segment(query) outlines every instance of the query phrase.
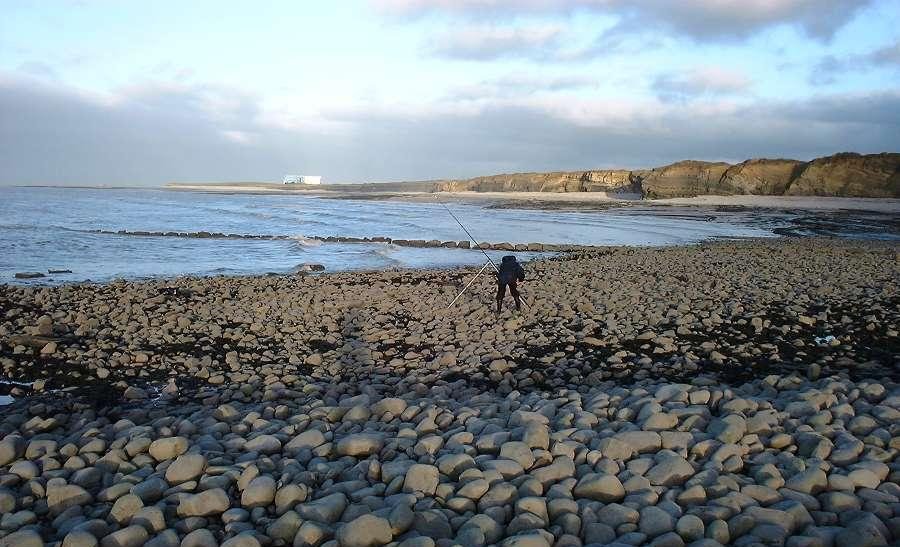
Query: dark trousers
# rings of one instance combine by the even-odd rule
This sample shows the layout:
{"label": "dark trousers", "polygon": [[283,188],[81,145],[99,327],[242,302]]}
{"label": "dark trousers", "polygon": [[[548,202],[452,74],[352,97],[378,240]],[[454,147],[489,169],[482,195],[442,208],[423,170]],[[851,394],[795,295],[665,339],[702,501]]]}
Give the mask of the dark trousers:
{"label": "dark trousers", "polygon": [[509,282],[498,281],[497,297],[497,312],[499,313],[502,308],[502,300],[504,299],[506,292],[506,288],[508,285],[511,294],[514,298],[517,310],[521,310],[521,305],[520,296],[516,284],[516,280]]}

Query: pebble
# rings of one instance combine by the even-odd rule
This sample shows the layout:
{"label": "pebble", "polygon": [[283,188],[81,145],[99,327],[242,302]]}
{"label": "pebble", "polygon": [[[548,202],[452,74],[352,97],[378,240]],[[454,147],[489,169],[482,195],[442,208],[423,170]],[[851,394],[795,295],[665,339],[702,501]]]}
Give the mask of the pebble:
{"label": "pebble", "polygon": [[614,475],[591,473],[582,478],[575,486],[573,492],[576,497],[581,498],[586,498],[607,503],[621,501],[625,496],[625,489],[619,479]]}
{"label": "pebble", "polygon": [[342,547],[371,547],[389,544],[392,539],[392,531],[391,526],[387,519],[371,515],[363,515],[341,526],[336,533],[336,538]]}
{"label": "pebble", "polygon": [[100,540],[100,547],[140,547],[149,539],[149,535],[144,527],[136,525],[132,525],[113,532]]}
{"label": "pebble", "polygon": [[383,440],[380,435],[368,433],[352,434],[344,437],[337,443],[336,450],[339,455],[360,457],[361,456],[368,456],[380,451],[383,445]]}
{"label": "pebble", "polygon": [[199,517],[215,515],[222,513],[229,509],[231,501],[227,493],[222,488],[216,488],[196,494],[188,495],[182,498],[178,506],[178,514],[183,517]]}
{"label": "pebble", "polygon": [[275,500],[276,490],[276,482],[272,477],[266,476],[261,476],[253,479],[244,490],[241,496],[241,505],[246,508],[263,507],[270,505]]}
{"label": "pebble", "polygon": [[428,495],[434,495],[439,483],[439,469],[433,465],[415,464],[408,469],[405,475],[403,486],[403,492],[414,493],[419,492]]}
{"label": "pebble", "polygon": [[156,439],[149,446],[149,452],[152,457],[158,461],[162,461],[174,458],[186,452],[189,446],[189,442],[187,438],[178,436],[180,437],[171,437]]}

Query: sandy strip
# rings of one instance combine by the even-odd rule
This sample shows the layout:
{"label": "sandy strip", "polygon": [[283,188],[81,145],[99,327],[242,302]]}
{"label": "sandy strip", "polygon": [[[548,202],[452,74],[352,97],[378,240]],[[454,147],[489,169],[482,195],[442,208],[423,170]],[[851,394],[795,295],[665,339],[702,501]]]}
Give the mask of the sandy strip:
{"label": "sandy strip", "polygon": [[440,200],[481,203],[504,202],[511,206],[526,206],[531,203],[569,205],[579,207],[595,205],[604,206],[655,205],[686,206],[737,206],[751,208],[825,210],[861,210],[888,213],[900,213],[900,199],[884,198],[854,198],[805,196],[707,195],[694,197],[642,200],[638,194],[609,194],[604,192],[576,193],[526,192],[385,192],[353,188],[345,190],[336,185],[327,185],[314,188],[261,183],[238,183],[234,184],[196,184],[170,185],[165,188],[173,190],[230,193],[298,194],[318,197],[348,199],[389,200],[417,202]]}

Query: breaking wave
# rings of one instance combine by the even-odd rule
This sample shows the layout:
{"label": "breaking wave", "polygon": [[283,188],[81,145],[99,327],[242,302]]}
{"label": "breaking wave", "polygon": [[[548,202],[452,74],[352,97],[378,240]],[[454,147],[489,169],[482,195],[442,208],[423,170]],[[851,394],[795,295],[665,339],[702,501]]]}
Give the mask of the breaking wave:
{"label": "breaking wave", "polygon": [[288,236],[288,239],[303,247],[316,247],[321,245],[323,241],[305,236],[299,235],[294,236]]}

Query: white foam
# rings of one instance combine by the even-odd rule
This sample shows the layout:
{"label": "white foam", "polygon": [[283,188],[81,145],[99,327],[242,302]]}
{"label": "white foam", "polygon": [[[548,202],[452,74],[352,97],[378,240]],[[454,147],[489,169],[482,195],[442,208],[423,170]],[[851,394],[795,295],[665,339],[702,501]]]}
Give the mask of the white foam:
{"label": "white foam", "polygon": [[321,245],[322,241],[304,236],[300,235],[295,236],[290,236],[289,239],[294,241],[302,246],[309,247],[313,247]]}

